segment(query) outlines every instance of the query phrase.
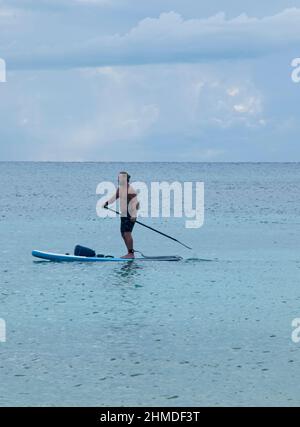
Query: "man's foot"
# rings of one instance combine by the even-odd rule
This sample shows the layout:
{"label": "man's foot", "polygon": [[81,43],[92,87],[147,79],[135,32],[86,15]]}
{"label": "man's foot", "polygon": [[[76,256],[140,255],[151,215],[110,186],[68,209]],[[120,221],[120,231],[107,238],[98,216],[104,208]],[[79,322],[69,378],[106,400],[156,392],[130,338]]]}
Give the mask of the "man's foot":
{"label": "man's foot", "polygon": [[134,259],[135,258],[134,253],[130,253],[126,254],[127,255],[120,257],[123,259]]}

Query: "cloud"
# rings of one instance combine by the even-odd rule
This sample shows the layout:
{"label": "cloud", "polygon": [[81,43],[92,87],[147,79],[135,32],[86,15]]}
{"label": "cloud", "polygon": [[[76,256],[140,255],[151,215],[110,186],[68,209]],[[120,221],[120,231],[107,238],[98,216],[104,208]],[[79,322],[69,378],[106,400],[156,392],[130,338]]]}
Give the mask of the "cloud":
{"label": "cloud", "polygon": [[[152,16],[152,12],[142,14],[143,7],[139,4],[139,13],[128,18],[127,0],[111,0],[109,4],[99,3],[79,3],[75,0],[8,0],[6,9],[0,8],[0,56],[6,59],[8,70],[8,83],[1,84],[0,125],[0,158],[8,160],[118,160],[235,161],[294,160],[300,156],[298,110],[300,85],[292,84],[290,60],[299,54],[299,9],[286,10],[276,14],[256,12],[254,18],[244,15],[232,18],[232,10],[228,7],[230,15],[218,14],[205,19],[185,19],[186,15],[173,12],[159,14],[155,8],[155,18],[141,19],[141,16]],[[115,7],[123,2],[124,15]]]}
{"label": "cloud", "polygon": [[109,36],[100,37],[74,45],[61,43],[59,46],[36,48],[26,53],[7,51],[6,56],[11,68],[29,69],[34,68],[86,67],[93,66],[150,64],[160,63],[205,62],[224,59],[232,59],[251,58],[265,55],[299,45],[300,41],[300,9],[295,8],[285,10],[275,15],[262,18],[252,18],[244,14],[232,19],[227,19],[223,12],[206,19],[194,19],[184,20],[180,14],[173,12],[163,13],[157,18],[147,18],[140,21],[137,25],[124,35],[117,34]]}
{"label": "cloud", "polygon": [[73,0],[73,3],[84,4],[98,5],[102,5],[111,4],[112,2],[112,0]]}
{"label": "cloud", "polygon": [[9,17],[13,17],[15,12],[14,11],[13,9],[5,8],[0,8],[0,19],[8,18]]}
{"label": "cloud", "polygon": [[[2,148],[7,159],[23,155],[23,159],[46,160],[154,160],[162,159],[184,160],[219,160],[227,150],[223,141],[226,134],[243,133],[245,129],[260,129],[265,118],[263,96],[249,80],[241,65],[234,74],[228,65],[219,69],[212,66],[205,66],[197,64],[182,64],[180,65],[159,65],[147,67],[109,67],[39,73],[25,72],[12,72],[10,85],[3,85],[6,92],[0,112],[2,119],[2,135],[0,130],[0,140],[7,140],[4,130],[9,129],[11,134],[9,139],[17,141]],[[243,111],[237,111],[236,105],[243,106]],[[235,77],[241,74],[245,80]],[[16,150],[18,143],[23,148]]]}
{"label": "cloud", "polygon": [[2,0],[2,3],[0,0],[0,7],[1,4],[13,6],[17,8],[31,10],[40,10],[42,9],[47,10],[56,8],[60,9],[64,7],[73,7],[77,5],[88,6],[100,6],[112,4],[117,3],[115,2],[119,0],[37,0]]}
{"label": "cloud", "polygon": [[0,83],[2,83],[6,82],[6,65],[5,61],[1,58],[0,59]]}

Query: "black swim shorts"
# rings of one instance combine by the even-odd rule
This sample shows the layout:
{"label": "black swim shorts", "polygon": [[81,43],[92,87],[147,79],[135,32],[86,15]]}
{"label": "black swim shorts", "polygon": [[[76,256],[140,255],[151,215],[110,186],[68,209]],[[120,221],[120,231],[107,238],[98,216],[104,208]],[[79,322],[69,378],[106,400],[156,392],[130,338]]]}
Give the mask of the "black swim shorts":
{"label": "black swim shorts", "polygon": [[121,233],[128,232],[132,232],[133,229],[135,224],[135,221],[130,221],[132,220],[128,217],[121,217]]}

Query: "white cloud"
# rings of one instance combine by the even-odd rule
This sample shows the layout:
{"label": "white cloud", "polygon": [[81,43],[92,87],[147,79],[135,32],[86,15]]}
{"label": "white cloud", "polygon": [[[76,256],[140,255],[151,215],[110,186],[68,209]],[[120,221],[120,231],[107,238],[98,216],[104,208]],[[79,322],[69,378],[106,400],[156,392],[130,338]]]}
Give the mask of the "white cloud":
{"label": "white cloud", "polygon": [[[93,152],[100,156],[102,150],[102,158],[107,156],[107,150],[109,146],[109,155],[113,154],[116,159],[121,159],[126,151],[133,153],[137,141],[140,141],[147,133],[151,127],[157,120],[159,113],[158,107],[154,105],[130,105],[129,98],[126,103],[120,106],[115,104],[114,110],[109,109],[105,111],[100,104],[97,110],[86,123],[76,125],[59,138],[61,150],[65,153],[72,153],[72,156],[80,160],[88,158]],[[61,157],[61,152],[57,155]]]}
{"label": "white cloud", "polygon": [[[7,118],[3,109],[3,120],[8,122],[10,128],[20,130],[23,134],[22,139],[30,141],[42,141],[37,147],[30,147],[31,158],[46,160],[102,160],[159,159],[164,151],[174,159],[220,159],[224,152],[218,141],[214,143],[204,136],[212,132],[256,127],[264,119],[261,93],[248,81],[240,81],[226,70],[190,64],[186,65],[163,65],[147,67],[109,67],[69,71],[62,73],[38,73],[33,80],[31,72],[26,73],[27,78],[19,82],[15,89],[18,96],[17,105],[11,104]],[[232,97],[227,92],[234,87],[236,95]],[[14,73],[14,87],[16,83],[18,73]],[[241,106],[242,112],[234,108],[237,105]],[[11,92],[8,97],[14,98]]]}
{"label": "white cloud", "polygon": [[90,4],[97,5],[104,5],[111,4],[112,2],[112,0],[73,0],[74,3]]}
{"label": "white cloud", "polygon": [[230,96],[234,97],[238,95],[239,93],[239,88],[233,87],[234,88],[230,88],[227,90],[227,94]]}
{"label": "white cloud", "polygon": [[9,17],[14,16],[15,11],[13,9],[3,8],[0,7],[0,20],[1,18],[5,18]]}
{"label": "white cloud", "polygon": [[85,5],[99,6],[117,3],[115,2],[119,0],[4,0],[3,3],[6,4],[10,4],[17,8],[27,9],[28,10],[32,10],[44,8],[46,10],[48,8],[68,6]]}
{"label": "white cloud", "polygon": [[233,108],[236,112],[241,113],[256,114],[260,113],[262,109],[261,104],[261,100],[257,97],[253,96],[249,96],[249,97],[245,99],[243,103],[234,105]]}
{"label": "white cloud", "polygon": [[[251,18],[245,15],[230,20],[222,13],[206,19],[185,19],[176,12],[163,13],[159,17],[142,19],[139,23],[121,28],[117,21],[118,34],[114,34],[109,23],[102,33],[111,35],[99,37],[102,26],[97,20],[99,15],[106,17],[106,12],[111,9],[100,3],[78,3],[79,0],[50,0],[38,2],[23,0],[23,4],[32,4],[32,8],[17,9],[17,16],[11,8],[0,14],[1,27],[0,44],[8,50],[0,52],[9,65],[9,83],[1,86],[0,118],[0,155],[2,159],[67,160],[258,160],[273,159],[272,146],[282,144],[283,158],[296,159],[295,153],[300,153],[297,143],[299,124],[296,115],[299,98],[296,85],[291,85],[289,46],[299,47],[299,21],[300,9],[289,10],[264,18]],[[98,29],[96,38],[91,38],[92,32],[83,30],[84,24],[90,23],[91,11]],[[12,71],[12,67],[29,68],[29,72]],[[274,51],[279,52],[256,60],[255,55],[263,55]],[[286,146],[294,142],[294,147],[289,155]],[[83,25],[78,25],[78,10],[80,13]],[[69,16],[64,7],[72,4]],[[40,72],[33,69],[43,68],[52,70]],[[245,155],[240,152],[246,146]],[[11,0],[13,7],[18,2]],[[114,6],[118,0],[109,3]],[[142,67],[134,64],[148,64]]]}
{"label": "white cloud", "polygon": [[142,20],[126,34],[101,37],[75,45],[63,45],[39,49],[25,53],[17,52],[8,52],[12,66],[24,68],[44,67],[42,68],[64,67],[101,66],[105,65],[188,62],[207,62],[218,59],[238,59],[263,55],[300,44],[300,9],[293,8],[285,10],[275,15],[262,18],[251,18],[244,14],[232,19],[226,19],[225,14],[221,13],[206,19],[192,19],[184,20],[182,16],[175,12],[163,13],[157,18],[147,18]]}

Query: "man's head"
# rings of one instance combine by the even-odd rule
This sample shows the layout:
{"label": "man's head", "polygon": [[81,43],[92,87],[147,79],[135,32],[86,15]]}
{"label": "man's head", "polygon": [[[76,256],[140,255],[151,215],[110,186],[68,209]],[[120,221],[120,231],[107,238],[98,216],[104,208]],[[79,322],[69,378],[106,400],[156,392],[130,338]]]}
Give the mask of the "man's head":
{"label": "man's head", "polygon": [[120,171],[118,178],[119,184],[129,183],[130,179],[130,175],[127,172],[123,171],[121,173]]}

